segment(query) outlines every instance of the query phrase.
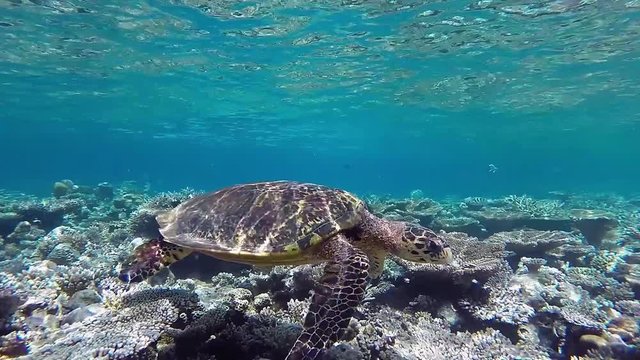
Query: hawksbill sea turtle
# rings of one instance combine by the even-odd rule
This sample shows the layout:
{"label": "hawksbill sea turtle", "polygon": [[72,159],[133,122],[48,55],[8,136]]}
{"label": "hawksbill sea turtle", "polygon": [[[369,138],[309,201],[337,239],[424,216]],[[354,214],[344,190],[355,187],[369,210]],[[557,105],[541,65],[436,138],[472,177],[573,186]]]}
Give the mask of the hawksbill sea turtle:
{"label": "hawksbill sea turtle", "polygon": [[324,272],[312,297],[303,325],[303,329],[285,360],[314,360],[337,341],[348,325],[354,311],[363,299],[368,281],[381,275],[386,256],[390,253],[407,260],[423,263],[447,264],[452,261],[452,253],[446,241],[428,228],[412,223],[383,219],[369,212],[365,203],[354,195],[346,191],[316,184],[291,181],[271,181],[236,185],[189,199],[172,209],[156,216],[162,237],[138,246],[127,260],[120,265],[119,278],[125,282],[140,282],[153,275],[163,268],[195,252],[228,261],[261,266],[325,263]]}

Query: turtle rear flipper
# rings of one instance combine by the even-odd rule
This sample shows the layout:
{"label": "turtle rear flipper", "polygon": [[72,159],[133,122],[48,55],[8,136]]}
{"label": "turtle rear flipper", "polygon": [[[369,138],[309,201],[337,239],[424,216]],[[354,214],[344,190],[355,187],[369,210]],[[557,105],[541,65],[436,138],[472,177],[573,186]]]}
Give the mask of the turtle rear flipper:
{"label": "turtle rear flipper", "polygon": [[363,299],[368,279],[369,260],[366,254],[359,249],[350,244],[344,236],[340,235],[323,243],[321,252],[331,260],[324,267],[324,273],[319,282],[319,287],[313,294],[309,308],[304,320],[303,330],[287,356],[286,360],[317,360],[324,350],[332,346],[340,337],[347,327],[356,308]]}

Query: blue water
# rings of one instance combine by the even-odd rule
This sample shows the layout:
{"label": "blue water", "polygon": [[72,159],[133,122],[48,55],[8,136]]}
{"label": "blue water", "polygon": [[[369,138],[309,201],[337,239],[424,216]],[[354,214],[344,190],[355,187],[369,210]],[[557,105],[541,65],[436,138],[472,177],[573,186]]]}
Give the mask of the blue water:
{"label": "blue water", "polygon": [[[204,12],[197,2],[155,1],[135,3],[75,1],[0,2],[0,151],[1,155],[0,188],[47,195],[54,181],[67,178],[81,184],[135,180],[159,191],[189,187],[207,190],[241,182],[276,179],[309,181],[342,187],[360,193],[404,195],[417,188],[434,197],[479,195],[542,194],[552,190],[633,193],[640,191],[640,5],[630,2],[535,1],[528,11],[513,12],[526,1],[493,1],[470,7],[470,2],[371,1],[364,5],[340,5],[336,2],[262,2],[254,17],[236,18],[231,14],[256,4],[248,2],[205,2],[214,10]],[[558,10],[554,13],[525,16],[542,8]],[[489,172],[489,163],[499,167],[495,173]],[[441,11],[429,17],[423,13],[429,10]]]}

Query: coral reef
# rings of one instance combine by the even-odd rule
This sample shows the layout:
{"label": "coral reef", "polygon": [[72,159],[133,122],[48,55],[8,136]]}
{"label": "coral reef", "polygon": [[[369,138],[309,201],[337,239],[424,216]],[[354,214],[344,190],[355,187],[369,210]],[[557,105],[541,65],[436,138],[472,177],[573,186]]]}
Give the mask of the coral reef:
{"label": "coral reef", "polygon": [[[366,196],[369,209],[381,216],[430,226],[449,241],[455,257],[450,265],[423,265],[388,256],[382,276],[368,286],[365,299],[341,340],[326,353],[325,359],[639,359],[640,317],[640,202],[616,197],[553,193],[548,200],[516,195],[501,198],[473,197],[436,201],[415,190],[406,199]],[[240,266],[197,255],[141,284],[125,284],[116,279],[116,265],[138,242],[158,236],[155,214],[197,194],[193,189],[157,194],[137,185],[100,183],[92,187],[61,179],[52,186],[50,198],[0,194],[0,358],[91,359],[283,359],[298,335],[313,292],[322,272],[322,265],[262,268]]]}
{"label": "coral reef", "polygon": [[105,309],[97,314],[58,330],[47,329],[32,341],[32,353],[33,357],[52,358],[92,358],[96,357],[117,358],[148,358],[157,350],[153,347],[164,335],[194,319],[194,312],[199,310],[197,296],[192,292],[183,289],[163,288],[154,288],[125,292],[115,298],[111,297],[108,302],[110,309]]}
{"label": "coral reef", "polygon": [[570,233],[559,231],[520,230],[515,231],[503,232],[496,233],[489,237],[486,241],[505,245],[505,249],[513,252],[521,256],[544,256],[546,252],[563,245],[571,245],[582,244],[581,240]]}

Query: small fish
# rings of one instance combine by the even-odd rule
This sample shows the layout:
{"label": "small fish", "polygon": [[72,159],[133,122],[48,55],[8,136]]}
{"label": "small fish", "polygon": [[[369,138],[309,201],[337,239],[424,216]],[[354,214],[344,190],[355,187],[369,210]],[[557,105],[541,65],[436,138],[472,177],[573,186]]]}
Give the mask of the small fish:
{"label": "small fish", "polygon": [[493,164],[489,164],[489,172],[492,173],[496,173],[496,172],[498,169],[498,167]]}

